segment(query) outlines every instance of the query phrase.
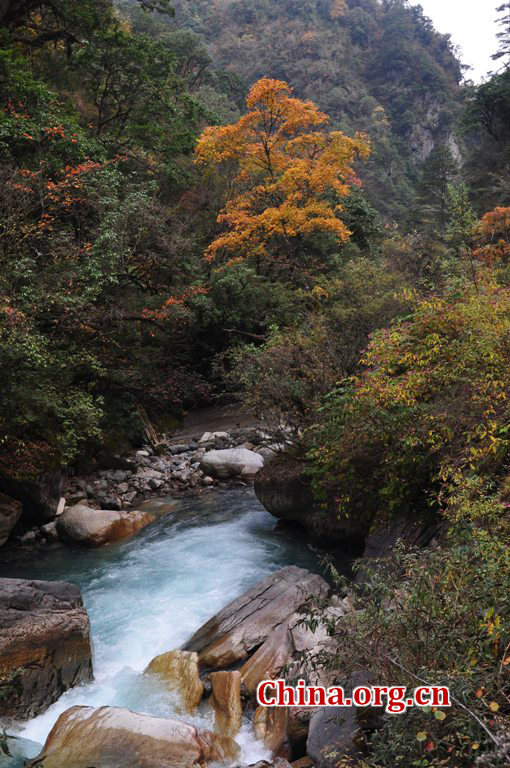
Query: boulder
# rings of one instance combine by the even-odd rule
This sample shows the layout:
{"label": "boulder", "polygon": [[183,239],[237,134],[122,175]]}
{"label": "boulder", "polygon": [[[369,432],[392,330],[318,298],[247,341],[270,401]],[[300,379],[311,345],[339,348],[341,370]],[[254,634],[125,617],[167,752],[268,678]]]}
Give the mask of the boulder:
{"label": "boulder", "polygon": [[62,582],[26,581],[18,579],[0,579],[0,717],[11,717],[17,719],[26,719],[38,715],[59,698],[69,687],[92,680],[92,666],[88,616],[83,606],[79,587]]}
{"label": "boulder", "polygon": [[18,472],[0,472],[0,491],[17,500],[23,504],[23,518],[30,523],[40,525],[53,520],[58,506],[59,501],[63,494],[65,475],[62,470],[33,472],[30,477]]}
{"label": "boulder", "polygon": [[133,511],[97,510],[81,505],[68,508],[58,519],[57,528],[59,534],[62,539],[78,543],[90,547],[97,547],[127,538],[131,536],[154,520],[154,515],[147,511]]}
{"label": "boulder", "polygon": [[57,525],[55,521],[42,525],[40,530],[44,537],[49,541],[54,542],[59,541],[59,537],[57,529]]}
{"label": "boulder", "polygon": [[4,545],[20,517],[22,512],[22,503],[5,495],[0,492],[0,546]]}
{"label": "boulder", "polygon": [[269,445],[260,447],[257,451],[263,458],[266,464],[268,463],[276,458],[283,452],[285,448],[285,444],[273,444]]}
{"label": "boulder", "polygon": [[285,669],[294,678],[303,678],[310,684],[333,684],[321,667],[319,659],[326,653],[334,652],[336,641],[328,635],[326,621],[330,622],[341,619],[345,612],[345,608],[338,606],[329,606],[317,613],[318,625],[314,632],[302,623],[303,618],[298,612],[292,615],[276,629],[246,662],[241,669],[242,680],[244,690],[254,697],[259,683],[266,679],[279,679]]}
{"label": "boulder", "polygon": [[210,679],[212,690],[211,701],[215,714],[215,730],[221,734],[233,737],[237,734],[241,727],[242,721],[241,682],[241,673],[238,671],[221,671],[212,673],[211,672]]}
{"label": "boulder", "polygon": [[199,444],[211,442],[217,440],[229,440],[230,436],[228,432],[222,431],[218,431],[214,432],[205,432],[199,440]]}
{"label": "boulder", "polygon": [[314,764],[312,760],[306,755],[296,760],[291,763],[292,768],[313,768]]}
{"label": "boulder", "polygon": [[306,745],[308,737],[310,720],[315,708],[294,706],[289,708],[289,714],[287,726],[287,738],[289,743],[292,759],[296,756],[306,754]]}
{"label": "boulder", "polygon": [[241,669],[241,674],[244,688],[250,695],[254,696],[260,682],[267,679],[277,679],[282,671],[292,659],[294,651],[291,634],[288,622],[284,622],[272,632],[263,644],[246,662]]}
{"label": "boulder", "polygon": [[407,547],[414,547],[423,548],[431,545],[435,538],[439,536],[445,523],[432,513],[421,517],[407,518],[396,518],[389,520],[374,520],[366,539],[362,559],[355,576],[355,582],[362,585],[366,578],[366,568],[373,566],[374,560],[381,561],[386,560],[387,567],[391,567],[393,562],[392,557],[393,550],[398,541],[404,542]]}
{"label": "boulder", "polygon": [[204,686],[199,676],[198,665],[198,657],[197,653],[177,650],[162,654],[154,658],[146,668],[145,674],[154,674],[161,678],[172,692],[177,693],[181,705],[186,712],[193,713],[200,703],[204,690]]}
{"label": "boulder", "polygon": [[233,448],[222,450],[213,450],[205,453],[201,461],[200,467],[204,474],[225,480],[234,477],[242,477],[248,479],[254,478],[264,465],[264,459],[256,452],[240,448]]}
{"label": "boulder", "polygon": [[265,747],[271,751],[272,755],[287,758],[290,756],[290,750],[288,744],[287,729],[289,713],[289,707],[266,707],[258,706],[254,714],[253,725],[255,734],[258,739],[264,742]]}
{"label": "boulder", "polygon": [[132,712],[126,709],[110,707],[95,708],[77,706],[69,709],[60,716],[50,733],[40,755],[28,764],[34,768],[119,768],[191,768],[196,765],[236,760],[239,749],[232,739],[198,729],[179,720],[158,718]]}
{"label": "boulder", "polygon": [[361,745],[357,745],[358,737],[363,737],[357,723],[357,712],[355,707],[332,707],[319,707],[313,710],[310,721],[306,748],[307,754],[316,764],[328,768],[335,768],[340,762],[342,758],[351,757],[362,758]]}
{"label": "boulder", "polygon": [[265,508],[275,517],[285,522],[296,523],[305,529],[313,540],[322,546],[331,547],[338,545],[352,545],[357,548],[362,548],[371,523],[367,517],[339,515],[337,508],[325,508],[314,499],[311,480],[307,473],[307,463],[292,457],[279,454],[256,475],[254,488],[256,495]]}
{"label": "boulder", "polygon": [[310,598],[320,595],[326,595],[329,590],[327,583],[318,575],[294,566],[289,566],[274,573],[229,604],[200,628],[184,646],[183,650],[198,652],[201,667],[211,669],[220,669],[228,667],[246,658]]}

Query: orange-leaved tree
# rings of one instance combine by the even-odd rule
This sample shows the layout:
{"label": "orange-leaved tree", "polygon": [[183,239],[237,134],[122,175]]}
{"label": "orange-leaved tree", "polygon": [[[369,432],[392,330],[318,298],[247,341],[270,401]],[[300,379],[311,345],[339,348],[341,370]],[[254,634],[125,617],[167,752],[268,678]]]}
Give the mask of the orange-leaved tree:
{"label": "orange-leaved tree", "polygon": [[317,249],[310,248],[310,237],[327,234],[336,243],[345,243],[351,234],[341,217],[342,207],[341,200],[348,195],[352,184],[358,183],[353,168],[354,159],[369,157],[368,139],[361,133],[352,138],[339,131],[326,131],[328,117],[311,102],[293,98],[292,89],[284,82],[263,77],[252,87],[247,98],[248,112],[235,124],[219,127],[209,127],[203,132],[196,149],[196,160],[200,165],[226,171],[233,169],[231,193],[217,221],[225,225],[225,231],[214,240],[206,251],[206,259],[213,260],[222,257],[229,263],[251,259],[260,271],[293,270],[299,266],[310,266],[311,252],[317,254]]}
{"label": "orange-leaved tree", "polygon": [[510,207],[496,207],[495,209],[485,214],[482,219],[479,226],[478,231],[480,243],[480,247],[475,251],[475,255],[484,261],[490,264],[508,264],[510,260]]}

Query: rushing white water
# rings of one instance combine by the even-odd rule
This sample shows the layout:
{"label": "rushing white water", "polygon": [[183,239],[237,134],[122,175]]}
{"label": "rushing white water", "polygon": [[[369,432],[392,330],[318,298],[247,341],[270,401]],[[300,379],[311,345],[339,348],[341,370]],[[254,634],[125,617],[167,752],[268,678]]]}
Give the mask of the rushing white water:
{"label": "rushing white water", "polygon": [[[94,652],[94,683],[70,690],[42,715],[19,726],[20,735],[41,745],[61,712],[73,705],[116,705],[158,716],[172,716],[175,712],[171,697],[157,682],[141,674],[150,660],[158,654],[177,648],[207,619],[231,600],[276,569],[291,563],[317,569],[317,557],[303,542],[288,534],[275,531],[275,521],[259,504],[251,491],[237,490],[226,493],[214,491],[196,499],[184,499],[176,508],[155,502],[162,513],[157,522],[128,542],[96,551],[55,548],[34,557],[33,552],[20,559],[20,553],[0,567],[0,575],[29,578],[62,579],[79,584],[90,617]],[[242,760],[250,763],[267,756],[245,723],[239,741],[243,749]],[[189,721],[204,727],[212,727],[212,714],[205,710]]]}

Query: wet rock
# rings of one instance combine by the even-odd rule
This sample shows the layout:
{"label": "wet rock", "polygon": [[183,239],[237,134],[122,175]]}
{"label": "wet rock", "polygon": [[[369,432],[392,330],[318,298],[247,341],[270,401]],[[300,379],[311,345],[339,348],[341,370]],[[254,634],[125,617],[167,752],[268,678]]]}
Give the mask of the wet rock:
{"label": "wet rock", "polygon": [[92,666],[88,616],[83,606],[79,587],[62,582],[26,581],[18,579],[0,579],[0,695],[0,717],[10,717],[21,720],[36,716],[42,712],[72,686],[90,681],[92,677]]}
{"label": "wet rock", "polygon": [[266,679],[276,679],[282,676],[285,667],[293,678],[303,678],[310,684],[332,684],[318,660],[326,652],[333,653],[336,641],[328,635],[326,622],[341,620],[347,610],[343,606],[328,606],[317,613],[318,627],[313,631],[303,624],[303,617],[298,613],[293,614],[274,631],[241,668],[243,686],[246,692],[254,697],[259,683]]}
{"label": "wet rock", "polygon": [[201,667],[216,669],[225,668],[244,659],[259,646],[312,596],[328,594],[329,588],[323,578],[295,566],[290,566],[276,572],[232,602],[200,628],[184,646],[183,650],[198,651]]}
{"label": "wet rock", "polygon": [[6,543],[9,536],[19,519],[22,513],[22,505],[20,501],[11,498],[5,495],[0,493],[0,546]]}
{"label": "wet rock", "polygon": [[267,679],[277,679],[283,669],[291,660],[294,652],[291,634],[289,630],[288,622],[284,622],[272,632],[262,645],[241,668],[243,686],[251,695],[255,695],[259,683]]}
{"label": "wet rock", "polygon": [[73,707],[61,715],[49,735],[41,753],[29,766],[40,768],[133,768],[189,768],[193,766],[236,759],[239,749],[232,739],[198,729],[179,720],[158,718],[132,712],[126,709],[107,707],[96,709],[89,707]]}
{"label": "wet rock", "polygon": [[228,736],[234,737],[241,728],[242,720],[241,687],[241,673],[238,671],[221,671],[210,674],[210,681],[212,690],[211,701],[215,714],[215,730],[219,733]]}
{"label": "wet rock", "polygon": [[264,459],[257,453],[241,448],[235,448],[223,450],[215,450],[207,452],[203,457],[201,461],[201,469],[206,474],[223,480],[240,476],[247,479],[252,478],[261,470],[264,465]]}
{"label": "wet rock", "polygon": [[190,713],[194,712],[201,700],[205,688],[199,676],[198,665],[198,654],[191,652],[186,652],[177,650],[162,654],[154,658],[146,668],[145,674],[154,674],[164,681],[166,685],[171,691],[176,693],[184,710]]}
{"label": "wet rock", "polygon": [[105,544],[128,538],[154,520],[154,516],[148,511],[132,511],[97,510],[81,505],[66,509],[62,516],[58,519],[57,528],[60,537],[65,540],[76,542],[89,547],[99,547]]}
{"label": "wet rock", "polygon": [[270,750],[273,756],[287,757],[291,754],[288,745],[287,728],[289,712],[288,707],[266,707],[258,706],[254,714],[253,725],[255,734],[258,739],[264,742],[265,747]]}

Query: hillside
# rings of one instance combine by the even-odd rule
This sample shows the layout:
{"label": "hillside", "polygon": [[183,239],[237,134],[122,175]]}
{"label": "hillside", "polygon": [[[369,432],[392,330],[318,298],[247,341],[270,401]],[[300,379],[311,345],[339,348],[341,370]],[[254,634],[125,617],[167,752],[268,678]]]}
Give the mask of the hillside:
{"label": "hillside", "polygon": [[423,165],[435,146],[446,144],[457,158],[459,153],[455,132],[461,99],[459,84],[463,72],[449,36],[438,33],[419,7],[410,7],[405,0],[279,0],[252,0],[246,3],[235,0],[176,0],[176,24],[189,28],[204,40],[215,64],[241,77],[248,86],[264,75],[289,82],[299,97],[313,100],[330,116],[333,125],[348,132],[365,131],[370,135],[374,149],[372,159],[362,174],[370,200],[381,213],[401,222],[406,218]]}

